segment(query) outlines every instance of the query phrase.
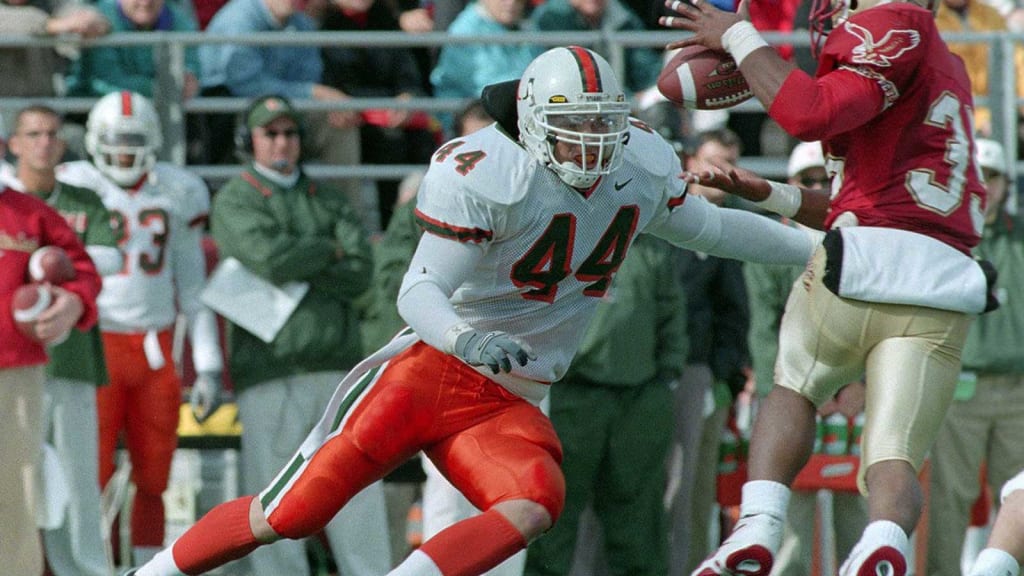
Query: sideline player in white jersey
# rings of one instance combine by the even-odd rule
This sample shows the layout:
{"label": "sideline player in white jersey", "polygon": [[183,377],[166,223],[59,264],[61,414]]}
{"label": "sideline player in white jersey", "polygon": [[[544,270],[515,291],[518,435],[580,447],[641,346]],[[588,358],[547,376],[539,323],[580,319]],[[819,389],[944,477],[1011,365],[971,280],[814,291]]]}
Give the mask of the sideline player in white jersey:
{"label": "sideline player in white jersey", "polygon": [[353,369],[321,420],[288,465],[264,492],[218,505],[150,563],[130,572],[140,576],[200,574],[279,538],[299,538],[317,532],[358,491],[422,450],[483,514],[460,521],[429,539],[392,571],[391,575],[477,576],[523,548],[557,521],[564,499],[560,444],[550,423],[536,405],[551,384],[565,374],[593,312],[638,233],[652,233],[689,248],[724,256],[776,263],[805,264],[816,246],[817,237],[751,213],[717,208],[698,197],[688,197],[673,148],[649,128],[628,118],[629,104],[608,62],[581,47],[557,47],[535,58],[517,85],[518,141],[496,124],[445,144],[434,155],[418,195],[417,216],[425,230],[400,290],[398,309],[411,327]]}
{"label": "sideline player in white jersey", "polygon": [[132,507],[131,536],[135,561],[144,561],[163,545],[165,523],[162,495],[167,486],[173,453],[177,445],[181,382],[172,357],[173,332],[178,312],[185,314],[197,377],[193,390],[193,409],[201,421],[219,405],[222,360],[214,314],[199,302],[199,294],[205,283],[205,263],[201,245],[202,227],[209,211],[209,194],[202,179],[176,166],[155,162],[162,135],[154,106],[138,93],[118,92],[102,97],[92,108],[87,121],[86,146],[93,161],[75,161],[59,166],[58,180],[96,190],[112,216],[115,235],[126,259],[120,272],[106,277],[98,300],[101,329],[111,384],[99,389],[97,402],[100,428],[100,483],[104,487],[115,472],[115,451],[122,432],[132,463],[132,479],[137,489]]}

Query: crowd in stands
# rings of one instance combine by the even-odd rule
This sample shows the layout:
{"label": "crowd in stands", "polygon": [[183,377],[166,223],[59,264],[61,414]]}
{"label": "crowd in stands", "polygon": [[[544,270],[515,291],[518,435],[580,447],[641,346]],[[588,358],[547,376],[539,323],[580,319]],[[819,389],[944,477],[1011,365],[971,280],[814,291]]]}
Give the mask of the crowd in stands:
{"label": "crowd in stands", "polygon": [[[63,216],[89,213],[90,225],[73,230],[98,265],[65,295],[64,328],[76,324],[76,338],[49,347],[49,369],[28,374],[45,394],[28,400],[40,419],[17,443],[52,444],[70,482],[65,520],[22,537],[15,576],[110,576],[118,569],[123,545],[136,563],[148,560],[165,544],[163,503],[182,398],[214,412],[223,398],[237,403],[243,425],[241,483],[252,494],[271,484],[330,401],[336,385],[362,356],[384,345],[404,325],[393,303],[420,235],[414,213],[420,173],[370,184],[354,179],[318,183],[301,170],[305,162],[342,166],[387,164],[427,166],[439,145],[498,120],[478,100],[484,87],[517,78],[546,46],[525,43],[453,44],[440,48],[205,44],[186,48],[180,98],[240,96],[251,103],[242,113],[189,114],[186,166],[158,163],[160,125],[147,127],[148,142],[106,140],[92,113],[61,115],[48,107],[5,108],[3,98],[85,97],[145,109],[155,97],[157,71],[152,46],[89,46],[85,40],[128,32],[193,31],[230,35],[264,32],[445,31],[453,36],[503,35],[521,31],[637,31],[658,29],[661,0],[0,0],[0,34],[61,37],[56,47],[0,48],[0,143],[0,185],[41,197]],[[720,486],[729,471],[723,435],[748,434],[749,414],[769,386],[784,295],[801,270],[745,264],[653,242],[637,245],[568,376],[553,388],[547,411],[564,444],[569,497],[563,518],[545,537],[491,575],[617,574],[688,575],[729,531],[736,507]],[[1014,163],[997,140],[1024,137],[1021,128],[999,126],[988,105],[975,109],[982,167],[997,199],[986,216],[985,251],[999,266],[1004,307],[971,334],[953,415],[937,442],[926,575],[958,575],[971,504],[993,504],[999,485],[1024,467],[1024,353],[1004,342],[1024,342],[1024,310],[1013,304],[1013,283],[1024,282]],[[826,162],[817,144],[797,143],[762,112],[682,111],[658,95],[655,84],[666,53],[636,46],[625,51],[623,83],[638,117],[672,142],[686,170],[749,156],[788,156],[788,181],[810,189],[827,187]],[[314,541],[267,546],[226,574],[312,574],[309,549],[322,547],[343,576],[382,576],[415,546],[388,512],[383,483],[375,483]],[[198,297],[207,277],[198,261],[200,237],[215,242],[220,263],[233,259],[269,283],[304,285],[295,311],[267,340],[227,317],[226,342]],[[437,472],[415,459],[387,479],[411,487],[431,534],[476,511]],[[942,0],[937,19],[941,31],[1024,31],[1024,5],[1018,0]],[[136,491],[129,543],[99,528],[100,492],[113,477],[118,444],[130,452]],[[815,493],[806,490],[794,497],[785,544],[773,576],[809,574],[814,546]],[[292,100],[464,98],[469,104],[457,114],[387,108],[297,112]],[[807,27],[809,0],[754,1],[753,22],[761,30],[789,32]],[[835,490],[836,552],[845,558],[866,522],[863,499],[852,490]],[[966,61],[975,95],[986,98],[993,90],[987,45],[967,42],[951,46]],[[863,405],[863,383],[853,381],[819,417],[842,413],[851,434]],[[243,173],[215,189],[189,172],[188,164],[240,165]],[[150,292],[132,307],[129,293],[89,294],[94,274],[108,286],[119,273]],[[181,339],[189,340],[199,379],[181,381]],[[25,376],[0,366],[0,405],[21,400],[6,389]],[[62,374],[69,353],[91,355],[91,370]],[[780,46],[779,52],[813,72],[814,60],[800,47]],[[121,247],[124,264],[105,270],[98,246]],[[695,185],[691,191],[716,203],[751,207]],[[32,173],[30,141],[49,141]],[[609,338],[628,338],[632,347],[615,356]],[[175,334],[178,314],[190,317],[188,335]],[[17,455],[28,469],[43,468],[31,452]],[[171,230],[187,239],[187,246],[162,244]],[[45,482],[20,485],[26,502]],[[137,155],[134,171],[119,165],[119,155]],[[45,218],[63,244],[71,232]],[[1012,61],[1024,73],[1024,48],[1018,45]],[[137,204],[148,193],[169,205]],[[99,232],[91,225],[107,220],[120,225]],[[589,47],[607,57],[613,47],[600,43]],[[153,229],[150,207],[166,220]],[[1024,74],[1017,74],[1018,94],[1024,98]],[[24,210],[52,215],[31,203]],[[221,391],[222,370],[231,384]]]}

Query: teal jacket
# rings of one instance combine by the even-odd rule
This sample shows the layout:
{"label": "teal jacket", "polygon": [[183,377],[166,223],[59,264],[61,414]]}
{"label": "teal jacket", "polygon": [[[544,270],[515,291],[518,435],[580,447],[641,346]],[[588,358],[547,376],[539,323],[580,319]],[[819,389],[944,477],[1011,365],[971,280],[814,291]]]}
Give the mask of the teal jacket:
{"label": "teal jacket", "polygon": [[[101,96],[121,90],[130,90],[152,99],[154,93],[154,85],[157,73],[153,48],[147,45],[139,46],[103,46],[83,49],[81,57],[73,62],[66,80],[68,96]],[[154,31],[198,31],[198,25],[193,16],[182,9],[172,0],[165,3],[163,11],[159,16]],[[142,32],[122,13],[119,0],[100,0],[95,6],[111,23],[111,34]],[[200,67],[197,46],[185,47],[185,68],[199,79]]]}
{"label": "teal jacket", "polygon": [[309,282],[310,288],[272,342],[268,344],[232,323],[228,323],[229,368],[236,390],[281,377],[309,372],[350,369],[360,360],[363,352],[358,316],[353,303],[370,287],[373,266],[371,250],[359,216],[339,191],[316,185],[304,174],[292,188],[283,189],[250,168],[240,176],[233,178],[215,194],[211,209],[211,233],[218,246],[220,258],[234,257],[254,273],[275,284],[297,281]]}
{"label": "teal jacket", "polygon": [[673,264],[674,249],[665,241],[641,234],[634,242],[614,278],[612,286],[599,306],[565,378],[578,376],[595,383],[611,386],[637,386],[654,382],[666,383],[679,377],[686,362],[688,347],[685,294]]}
{"label": "teal jacket", "polygon": [[994,373],[1024,373],[1024,294],[1020,291],[1024,284],[1024,220],[1004,213],[992,225],[986,226],[981,242],[975,249],[974,254],[993,263],[998,271],[997,292],[1001,305],[997,310],[977,317],[971,327],[962,355],[963,370]]}

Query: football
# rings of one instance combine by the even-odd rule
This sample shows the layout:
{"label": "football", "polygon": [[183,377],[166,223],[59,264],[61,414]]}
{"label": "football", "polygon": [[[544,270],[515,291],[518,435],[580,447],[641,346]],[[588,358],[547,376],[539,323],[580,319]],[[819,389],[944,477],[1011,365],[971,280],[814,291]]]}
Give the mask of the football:
{"label": "football", "polygon": [[678,50],[663,67],[657,83],[659,91],[669,100],[690,109],[707,110],[715,110],[727,108],[743,102],[752,97],[753,93],[732,57],[725,53],[713,50],[697,45],[691,45]]}
{"label": "football", "polygon": [[55,246],[43,246],[32,253],[28,265],[29,279],[35,282],[45,282],[57,284],[74,279],[76,274],[73,264],[70,258],[62,248]]}
{"label": "football", "polygon": [[22,285],[17,288],[12,297],[12,313],[17,329],[28,338],[38,341],[34,333],[35,323],[39,315],[52,304],[52,296],[50,290],[44,285],[36,283]]}

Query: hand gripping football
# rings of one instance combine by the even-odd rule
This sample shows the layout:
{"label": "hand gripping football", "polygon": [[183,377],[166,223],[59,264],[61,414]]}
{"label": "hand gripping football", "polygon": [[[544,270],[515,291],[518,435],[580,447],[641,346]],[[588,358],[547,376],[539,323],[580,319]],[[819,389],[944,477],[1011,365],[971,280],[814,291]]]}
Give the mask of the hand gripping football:
{"label": "hand gripping football", "polygon": [[751,98],[753,94],[733,58],[726,53],[715,51],[699,45],[691,45],[678,50],[663,67],[657,84],[660,92],[669,100],[691,109],[706,110],[715,110],[728,108]]}
{"label": "hand gripping football", "polygon": [[41,284],[32,283],[19,286],[14,293],[11,301],[12,313],[17,329],[24,335],[33,340],[38,340],[34,332],[35,324],[40,314],[50,306],[53,299],[49,288]]}
{"label": "hand gripping football", "polygon": [[72,261],[65,251],[61,247],[51,245],[42,247],[34,251],[30,257],[28,271],[30,279],[35,282],[47,282],[53,284],[57,284],[74,279],[76,274]]}

